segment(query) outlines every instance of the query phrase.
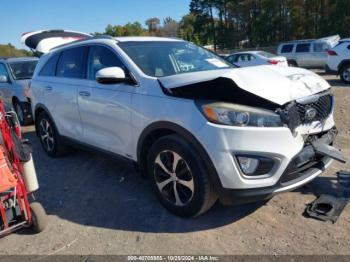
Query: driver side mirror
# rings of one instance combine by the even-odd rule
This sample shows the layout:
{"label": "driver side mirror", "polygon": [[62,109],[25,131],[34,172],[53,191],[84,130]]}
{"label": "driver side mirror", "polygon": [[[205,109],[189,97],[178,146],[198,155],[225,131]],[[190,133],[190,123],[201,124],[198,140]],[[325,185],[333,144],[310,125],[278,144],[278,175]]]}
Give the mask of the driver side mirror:
{"label": "driver side mirror", "polygon": [[8,83],[8,79],[7,76],[3,75],[0,75],[0,83]]}
{"label": "driver side mirror", "polygon": [[129,78],[127,78],[125,73],[123,69],[119,67],[107,67],[97,71],[96,76],[96,80],[98,83],[105,84],[114,84],[121,83],[129,81]]}

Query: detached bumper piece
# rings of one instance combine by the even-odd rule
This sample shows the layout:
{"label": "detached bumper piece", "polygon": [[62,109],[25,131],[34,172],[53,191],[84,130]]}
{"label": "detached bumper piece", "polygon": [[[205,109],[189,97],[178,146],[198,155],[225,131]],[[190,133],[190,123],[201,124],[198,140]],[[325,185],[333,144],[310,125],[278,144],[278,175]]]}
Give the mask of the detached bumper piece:
{"label": "detached bumper piece", "polygon": [[342,163],[346,163],[346,159],[345,158],[340,151],[341,150],[336,149],[336,148],[319,141],[316,141],[312,143],[313,148],[316,154],[320,155],[327,156]]}
{"label": "detached bumper piece", "polygon": [[334,223],[337,221],[340,215],[346,206],[348,204],[349,200],[348,198],[341,198],[329,195],[322,195],[312,203],[307,206],[306,210],[306,214],[310,217],[318,219],[324,221],[330,221]]}

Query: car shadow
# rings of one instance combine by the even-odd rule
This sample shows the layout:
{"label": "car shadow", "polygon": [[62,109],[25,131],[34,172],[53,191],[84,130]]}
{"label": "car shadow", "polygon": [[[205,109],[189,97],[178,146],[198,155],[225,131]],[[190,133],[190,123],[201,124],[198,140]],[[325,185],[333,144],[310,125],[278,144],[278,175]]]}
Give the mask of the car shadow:
{"label": "car shadow", "polygon": [[343,82],[339,79],[329,79],[327,80],[329,84],[333,87],[349,88],[350,86],[350,85]]}
{"label": "car shadow", "polygon": [[185,219],[175,216],[161,206],[152,190],[148,180],[137,174],[132,164],[96,153],[75,150],[67,156],[58,159],[50,158],[44,153],[34,132],[25,133],[25,137],[30,139],[33,149],[33,156],[40,185],[40,189],[35,195],[38,201],[42,203],[49,215],[56,215],[63,219],[79,224],[112,229],[158,233],[176,233],[200,231],[220,227],[240,220],[260,208],[265,203],[259,203],[237,206],[225,207],[218,203],[208,212],[196,218]]}

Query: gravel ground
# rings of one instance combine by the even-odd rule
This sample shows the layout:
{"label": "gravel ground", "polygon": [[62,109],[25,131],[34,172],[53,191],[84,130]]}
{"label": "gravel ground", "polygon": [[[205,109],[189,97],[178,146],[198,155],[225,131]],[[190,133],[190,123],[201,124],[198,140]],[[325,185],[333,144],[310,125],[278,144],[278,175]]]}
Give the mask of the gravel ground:
{"label": "gravel ground", "polygon": [[[45,207],[49,216],[49,225],[46,231],[40,234],[34,235],[27,229],[0,239],[0,254],[34,254],[38,255],[71,254],[87,255],[92,254],[143,254],[211,254],[215,255],[228,254],[350,254],[350,205],[345,209],[336,224],[327,223],[303,217],[305,205],[316,199],[315,194],[330,192],[336,190],[334,173],[340,169],[350,170],[350,164],[343,165],[335,162],[323,176],[319,177],[310,184],[296,191],[279,195],[264,204],[253,204],[230,207],[224,207],[218,204],[207,213],[195,219],[181,219],[169,213],[160,205],[151,191],[149,182],[139,177],[129,164],[97,154],[81,151],[77,151],[61,159],[52,159],[47,157],[42,150],[32,128],[27,128],[26,136],[31,139],[34,149],[34,156],[41,187],[36,197]],[[335,145],[341,148],[350,160],[350,119],[349,112],[350,90],[334,77],[325,75],[332,85],[337,101],[335,115],[338,128],[340,132]]]}

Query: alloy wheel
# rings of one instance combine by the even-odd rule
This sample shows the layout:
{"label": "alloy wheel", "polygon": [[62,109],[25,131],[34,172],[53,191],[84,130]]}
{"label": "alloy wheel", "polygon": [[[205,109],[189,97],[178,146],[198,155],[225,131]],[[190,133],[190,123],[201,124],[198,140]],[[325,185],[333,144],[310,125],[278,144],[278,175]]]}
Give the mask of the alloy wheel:
{"label": "alloy wheel", "polygon": [[52,127],[51,127],[49,122],[45,119],[43,119],[40,121],[40,125],[39,132],[41,140],[44,146],[47,151],[52,152],[54,148],[54,140]]}
{"label": "alloy wheel", "polygon": [[156,158],[154,164],[154,174],[157,187],[163,197],[168,201],[177,206],[184,206],[189,203],[192,199],[194,194],[194,182],[192,173],[188,165],[184,159],[177,153],[173,151],[167,150],[159,153]]}
{"label": "alloy wheel", "polygon": [[343,78],[348,82],[350,82],[350,67],[346,68],[343,72]]}

